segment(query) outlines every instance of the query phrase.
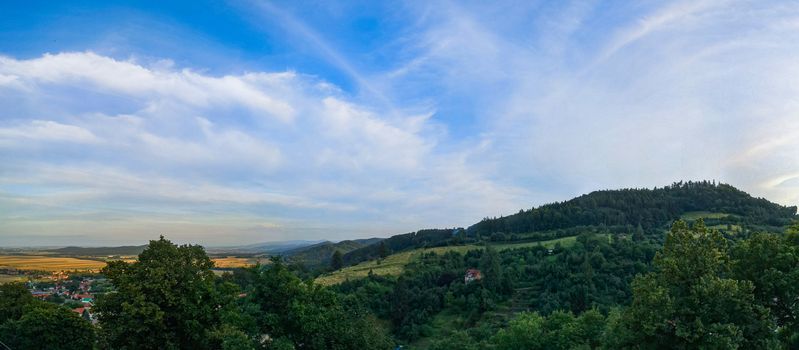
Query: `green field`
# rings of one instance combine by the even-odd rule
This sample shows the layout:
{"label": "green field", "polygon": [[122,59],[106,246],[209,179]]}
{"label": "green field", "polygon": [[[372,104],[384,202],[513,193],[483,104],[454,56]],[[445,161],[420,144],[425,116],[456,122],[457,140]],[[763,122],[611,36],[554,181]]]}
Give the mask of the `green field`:
{"label": "green field", "polygon": [[719,219],[728,217],[730,214],[714,212],[698,211],[693,212],[688,212],[681,215],[681,219],[688,221],[694,221],[700,219]]}
{"label": "green field", "polygon": [[329,274],[322,275],[315,280],[316,283],[323,285],[330,285],[337,284],[349,279],[354,279],[366,277],[370,270],[379,275],[400,275],[408,262],[426,252],[434,252],[441,253],[450,250],[466,251],[470,249],[477,249],[477,246],[458,246],[456,247],[442,247],[426,249],[420,249],[398,253],[391,255],[379,262],[375,260],[366,261],[356,265],[347,267]]}
{"label": "green field", "polygon": [[[332,285],[340,283],[350,279],[356,279],[366,277],[370,270],[377,275],[391,275],[395,276],[402,273],[405,265],[424,254],[433,252],[440,254],[450,251],[455,251],[460,253],[464,253],[470,250],[483,249],[482,245],[464,245],[462,246],[450,246],[430,248],[424,248],[407,251],[391,255],[379,263],[375,260],[366,261],[319,277],[314,282],[323,285]],[[552,248],[558,243],[565,247],[573,245],[576,240],[576,236],[570,236],[546,241],[515,243],[503,243],[491,244],[498,250],[530,247],[540,245],[548,248]]]}

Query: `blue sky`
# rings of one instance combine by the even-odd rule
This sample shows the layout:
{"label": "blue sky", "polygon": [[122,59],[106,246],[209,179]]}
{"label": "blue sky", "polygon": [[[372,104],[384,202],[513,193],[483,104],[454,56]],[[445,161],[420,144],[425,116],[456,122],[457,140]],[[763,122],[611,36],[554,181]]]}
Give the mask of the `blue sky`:
{"label": "blue sky", "polygon": [[96,245],[141,243],[162,233],[175,241],[220,245],[291,239],[340,239],[389,235],[431,227],[467,226],[487,216],[496,216],[604,188],[661,186],[683,179],[716,179],[785,205],[799,205],[799,6],[793,1],[691,1],[661,2],[535,1],[458,2],[206,1],[179,2],[3,2],[0,11],[0,245]]}

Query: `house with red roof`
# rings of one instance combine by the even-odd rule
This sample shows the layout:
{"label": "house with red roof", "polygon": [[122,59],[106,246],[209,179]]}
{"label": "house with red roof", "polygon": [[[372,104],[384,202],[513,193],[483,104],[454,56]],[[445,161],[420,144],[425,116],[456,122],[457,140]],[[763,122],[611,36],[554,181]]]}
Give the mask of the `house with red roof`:
{"label": "house with red roof", "polygon": [[464,283],[468,284],[468,283],[482,279],[482,275],[480,270],[476,269],[468,269],[465,274],[464,279]]}

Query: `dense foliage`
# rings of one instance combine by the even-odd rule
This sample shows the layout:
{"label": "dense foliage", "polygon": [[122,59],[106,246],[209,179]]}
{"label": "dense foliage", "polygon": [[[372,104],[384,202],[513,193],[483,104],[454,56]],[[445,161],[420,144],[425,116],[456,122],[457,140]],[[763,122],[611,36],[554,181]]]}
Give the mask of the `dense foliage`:
{"label": "dense foliage", "polygon": [[150,243],[134,263],[119,261],[110,263],[104,272],[115,286],[115,291],[100,298],[96,307],[100,322],[100,347],[112,349],[267,349],[385,349],[391,346],[390,338],[375,322],[374,318],[360,306],[343,303],[334,292],[311,283],[305,283],[290,271],[279,258],[274,258],[271,264],[238,271],[222,278],[216,277],[211,270],[213,264],[202,247],[189,245],[177,246],[162,237]]}
{"label": "dense foliage", "polygon": [[[671,348],[684,348],[763,349],[776,347],[775,334],[776,327],[766,305],[755,302],[753,282],[731,273],[732,261],[728,251],[728,242],[718,231],[707,230],[701,220],[690,229],[682,220],[674,224],[663,248],[657,255],[654,261],[655,271],[636,278],[633,284],[634,298],[630,307],[626,309],[615,329],[612,345],[617,348],[635,348],[645,344],[646,348],[662,349]],[[748,256],[752,245],[748,242],[741,245],[739,251]],[[796,300],[797,295],[793,294],[791,299]]]}
{"label": "dense foliage", "polygon": [[325,288],[301,281],[286,268],[279,258],[274,258],[270,266],[264,269],[258,268],[251,269],[246,272],[253,275],[251,282],[243,286],[247,292],[247,296],[241,303],[250,316],[255,320],[257,333],[267,335],[271,338],[272,348],[337,349],[384,349],[392,346],[388,336],[367,311],[356,305],[350,305],[341,302],[336,294]]}
{"label": "dense foliage", "polygon": [[111,261],[103,271],[117,289],[101,298],[96,307],[102,327],[101,332],[104,340],[111,349],[210,349],[209,338],[212,331],[221,325],[219,309],[223,307],[225,288],[215,289],[215,277],[211,269],[213,264],[201,246],[177,246],[162,237],[156,241],[152,241],[135,262]]}
{"label": "dense foliage", "polygon": [[7,347],[13,349],[52,350],[76,350],[91,349],[95,342],[95,330],[91,324],[72,311],[54,304],[34,299],[24,285],[20,283],[9,283],[0,286],[0,341]]}
{"label": "dense foliage", "polygon": [[[371,275],[367,279],[348,281],[334,288],[342,294],[355,298],[380,316],[391,320],[398,338],[411,341],[430,334],[429,323],[434,316],[443,310],[462,319],[467,326],[477,324],[486,312],[499,310],[516,311],[536,310],[545,314],[558,310],[566,310],[577,313],[596,308],[606,312],[615,306],[627,304],[633,295],[628,285],[636,274],[647,272],[658,245],[645,237],[639,242],[605,233],[591,232],[579,236],[572,247],[550,249],[540,246],[496,252],[490,245],[486,249],[470,251],[465,254],[450,252],[442,255],[428,254],[407,266],[404,273],[396,279]],[[464,270],[477,267],[484,277],[479,281],[464,284]]]}
{"label": "dense foliage", "polygon": [[[334,288],[341,294],[369,307],[380,317],[391,321],[394,334],[399,341],[414,344],[426,343],[429,349],[484,349],[554,349],[593,348],[622,349],[718,348],[797,348],[799,338],[799,271],[799,226],[794,226],[786,235],[759,233],[745,239],[730,240],[716,230],[708,229],[701,219],[691,226],[678,220],[665,237],[662,249],[658,250],[660,240],[651,235],[611,235],[595,232],[581,235],[573,246],[547,249],[540,246],[496,252],[490,248],[461,254],[450,252],[442,255],[428,254],[408,265],[404,273],[397,278],[375,276],[343,283]],[[477,267],[483,272],[483,280],[468,283],[463,281],[463,271]]]}

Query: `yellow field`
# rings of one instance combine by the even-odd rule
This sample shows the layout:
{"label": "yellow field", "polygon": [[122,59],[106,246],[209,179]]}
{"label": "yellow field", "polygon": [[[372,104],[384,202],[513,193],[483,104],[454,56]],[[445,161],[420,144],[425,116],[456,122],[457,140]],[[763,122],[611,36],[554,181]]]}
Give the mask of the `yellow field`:
{"label": "yellow field", "polygon": [[[346,267],[338,271],[323,275],[315,279],[315,283],[323,285],[332,285],[340,283],[350,279],[356,279],[366,277],[370,270],[377,275],[398,275],[402,273],[405,265],[413,259],[420,257],[423,254],[433,252],[440,254],[450,251],[456,251],[460,253],[464,253],[470,250],[483,249],[482,245],[464,245],[462,246],[449,246],[424,249],[417,249],[390,255],[380,263],[375,260],[366,261],[352,266]],[[492,245],[499,250],[529,247],[539,245],[549,248],[553,247],[558,243],[565,247],[574,244],[577,238],[573,236],[538,242],[510,243],[501,243]]]}
{"label": "yellow field", "polygon": [[[236,268],[249,266],[254,265],[260,261],[260,259],[254,258],[227,257],[226,257],[222,258],[211,258],[217,268]],[[265,262],[261,261],[262,265]]]}
{"label": "yellow field", "polygon": [[12,282],[18,282],[25,281],[26,277],[25,276],[15,275],[10,275],[0,274],[0,284],[2,284]]}
{"label": "yellow field", "polygon": [[[0,268],[7,268],[21,270],[52,271],[97,271],[104,267],[106,263],[102,261],[86,259],[66,257],[60,257],[37,255],[0,255]],[[221,258],[211,258],[217,268],[234,268],[254,265],[260,260],[256,258],[225,257]],[[137,259],[128,257],[115,260],[122,260],[131,263]]]}
{"label": "yellow field", "polygon": [[0,268],[8,268],[22,270],[55,271],[71,271],[75,270],[84,271],[94,271],[103,268],[106,264],[105,262],[92,260],[62,257],[23,255],[0,255]]}

